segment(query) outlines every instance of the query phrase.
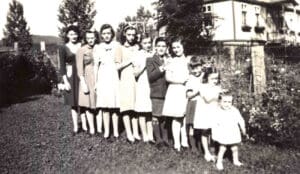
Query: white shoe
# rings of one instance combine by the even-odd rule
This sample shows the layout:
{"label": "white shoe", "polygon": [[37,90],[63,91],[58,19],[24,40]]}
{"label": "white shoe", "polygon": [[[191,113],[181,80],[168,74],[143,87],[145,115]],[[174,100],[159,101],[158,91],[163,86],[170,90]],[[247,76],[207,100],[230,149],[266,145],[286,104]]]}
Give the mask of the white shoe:
{"label": "white shoe", "polygon": [[210,155],[205,155],[204,157],[207,162],[215,162],[215,157],[209,154]]}
{"label": "white shoe", "polygon": [[237,161],[233,163],[235,166],[243,166],[243,163],[239,162],[241,161]]}
{"label": "white shoe", "polygon": [[216,168],[219,170],[223,170],[224,168],[222,163],[216,163]]}

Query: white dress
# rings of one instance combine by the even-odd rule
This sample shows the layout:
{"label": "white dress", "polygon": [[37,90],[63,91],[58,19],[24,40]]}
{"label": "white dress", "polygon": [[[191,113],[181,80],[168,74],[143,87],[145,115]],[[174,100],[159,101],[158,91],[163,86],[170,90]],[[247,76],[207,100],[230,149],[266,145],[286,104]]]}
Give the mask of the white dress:
{"label": "white dress", "polygon": [[120,45],[116,42],[112,41],[110,44],[102,43],[99,44],[94,47],[94,56],[96,60],[97,63],[95,65],[96,71],[96,96],[97,94],[96,103],[96,107],[101,108],[119,108],[119,81],[118,72],[115,60],[119,53],[120,55]]}
{"label": "white dress", "polygon": [[145,50],[142,50],[138,52],[138,56],[136,58],[133,63],[135,73],[141,73],[137,79],[136,77],[136,86],[135,111],[138,112],[152,112],[152,105],[150,97],[150,89],[147,72],[146,67],[146,59],[152,57],[153,57],[153,53],[144,51]]}
{"label": "white dress", "polygon": [[199,89],[200,95],[200,96],[197,101],[194,118],[194,128],[197,129],[210,129],[214,123],[215,113],[216,115],[215,111],[218,106],[218,100],[221,89],[219,86],[217,86],[206,84],[202,84]]}
{"label": "white dress", "polygon": [[225,145],[236,144],[241,142],[241,134],[239,125],[242,126],[244,125],[244,120],[240,113],[238,109],[232,106],[229,110],[225,110],[220,107],[215,111],[216,113],[216,118],[215,123],[212,128],[212,139],[220,143]]}
{"label": "white dress", "polygon": [[188,62],[187,58],[183,57],[174,57],[176,58],[172,58],[167,66],[166,75],[166,79],[169,83],[165,99],[164,107],[163,108],[163,112],[162,112],[164,116],[177,117],[184,117],[186,109],[187,102],[186,93],[186,88],[184,84],[183,83],[187,81],[188,77],[189,77]]}

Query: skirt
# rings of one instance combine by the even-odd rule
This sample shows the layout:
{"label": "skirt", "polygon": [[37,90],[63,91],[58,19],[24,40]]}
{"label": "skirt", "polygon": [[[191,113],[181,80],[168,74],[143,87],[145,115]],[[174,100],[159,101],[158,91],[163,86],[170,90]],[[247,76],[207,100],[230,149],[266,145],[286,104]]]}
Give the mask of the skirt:
{"label": "skirt", "polygon": [[162,116],[162,112],[164,104],[164,99],[155,99],[153,98],[151,99],[152,103],[152,115],[157,117],[161,117]]}
{"label": "skirt", "polygon": [[196,106],[197,101],[195,100],[189,100],[187,104],[186,111],[186,124],[193,124],[194,120],[194,118]]}

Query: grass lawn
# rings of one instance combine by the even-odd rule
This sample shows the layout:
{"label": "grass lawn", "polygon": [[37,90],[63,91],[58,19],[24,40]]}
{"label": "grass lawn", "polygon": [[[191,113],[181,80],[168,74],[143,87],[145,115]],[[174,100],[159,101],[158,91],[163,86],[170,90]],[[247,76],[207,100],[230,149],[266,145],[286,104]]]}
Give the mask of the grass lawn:
{"label": "grass lawn", "polygon": [[118,141],[111,141],[105,140],[99,136],[95,136],[91,137],[84,133],[78,134],[72,137],[71,118],[69,109],[63,105],[63,99],[49,95],[31,96],[26,102],[15,104],[5,108],[0,109],[0,173],[94,173],[98,174],[109,173],[206,173],[295,173],[299,173],[300,169],[300,152],[294,149],[287,149],[283,150],[272,146],[260,145],[254,145],[250,143],[245,143],[241,145],[240,152],[240,157],[245,166],[239,168],[232,165],[229,159],[224,160],[224,172],[218,172],[215,168],[213,163],[206,163],[202,156],[202,153],[196,154],[189,151],[185,151],[181,153],[176,153],[170,148],[163,147],[159,148],[153,145],[141,143],[130,145],[126,142],[124,134]]}

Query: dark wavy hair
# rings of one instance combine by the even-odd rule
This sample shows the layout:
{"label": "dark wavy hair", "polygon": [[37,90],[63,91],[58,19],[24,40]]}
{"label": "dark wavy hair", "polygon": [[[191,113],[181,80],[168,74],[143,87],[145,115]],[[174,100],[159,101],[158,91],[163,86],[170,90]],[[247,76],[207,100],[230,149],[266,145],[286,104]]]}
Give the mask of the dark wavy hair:
{"label": "dark wavy hair", "polygon": [[98,32],[90,30],[89,30],[85,32],[84,35],[84,44],[87,44],[86,35],[89,33],[93,33],[95,36],[95,44],[99,43],[99,37]]}
{"label": "dark wavy hair", "polygon": [[170,53],[172,57],[176,56],[172,49],[172,44],[176,42],[180,42],[183,47],[184,51],[184,55],[185,53],[185,44],[186,44],[183,38],[179,37],[173,37],[170,39],[169,46],[169,53]]}
{"label": "dark wavy hair", "polygon": [[159,43],[157,42],[164,42],[168,45],[167,39],[164,37],[159,37],[155,39],[155,44],[154,42],[155,46]]}
{"label": "dark wavy hair", "polygon": [[101,35],[103,31],[103,30],[108,29],[110,29],[112,33],[111,41],[115,36],[115,32],[113,28],[110,24],[103,24],[100,28],[100,33],[99,31],[100,35],[100,39],[103,40],[103,37],[102,39]]}
{"label": "dark wavy hair", "polygon": [[78,37],[77,43],[79,40],[80,34],[79,27],[74,25],[71,25],[69,26],[65,29],[64,41],[65,43],[69,42],[69,38],[67,36],[70,31],[75,31],[73,32],[77,33]]}

